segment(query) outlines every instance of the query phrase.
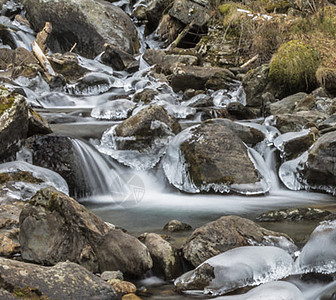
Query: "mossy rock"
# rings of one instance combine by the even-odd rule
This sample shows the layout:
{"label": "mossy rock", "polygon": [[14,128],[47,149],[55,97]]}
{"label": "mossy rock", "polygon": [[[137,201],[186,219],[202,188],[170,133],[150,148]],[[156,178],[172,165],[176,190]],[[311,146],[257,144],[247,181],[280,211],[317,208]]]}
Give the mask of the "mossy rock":
{"label": "mossy rock", "polygon": [[21,172],[7,173],[0,173],[0,184],[3,184],[7,182],[13,181],[17,182],[18,181],[30,183],[34,184],[38,184],[43,182],[44,181],[40,179],[33,176],[34,175],[30,172],[24,171],[19,171]]}
{"label": "mossy rock", "polygon": [[333,95],[336,95],[336,69],[334,68],[319,67],[316,73],[316,77],[318,81],[319,84],[324,87],[327,91]]}
{"label": "mossy rock", "polygon": [[281,13],[286,13],[291,6],[290,1],[286,0],[261,0],[261,2],[264,7],[266,11],[266,12],[270,13],[274,12]]}
{"label": "mossy rock", "polygon": [[316,79],[315,74],[319,64],[319,57],[317,51],[310,45],[298,40],[293,40],[284,44],[283,44],[273,56],[271,62],[269,74],[269,79],[280,85],[286,85],[288,89],[292,91],[309,90],[315,87],[316,83]]}

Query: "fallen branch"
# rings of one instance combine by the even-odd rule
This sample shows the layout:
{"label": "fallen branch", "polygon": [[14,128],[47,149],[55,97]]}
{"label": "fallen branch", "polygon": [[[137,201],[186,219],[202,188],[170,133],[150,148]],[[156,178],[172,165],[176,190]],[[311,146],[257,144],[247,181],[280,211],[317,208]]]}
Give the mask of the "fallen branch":
{"label": "fallen branch", "polygon": [[256,55],[249,60],[247,62],[240,66],[240,68],[246,68],[248,67],[259,58],[259,55],[258,54]]}
{"label": "fallen branch", "polygon": [[43,68],[46,72],[47,79],[50,80],[53,76],[57,75],[56,74],[51,65],[49,61],[35,40],[32,44],[32,50],[34,54],[40,63]]}
{"label": "fallen branch", "polygon": [[171,44],[169,49],[173,49],[173,48],[177,47],[177,46],[180,42],[188,33],[190,29],[194,26],[195,22],[195,20],[194,20],[189,24],[188,24],[178,36],[175,40],[175,41],[171,42],[173,43]]}
{"label": "fallen branch", "polygon": [[48,37],[52,30],[52,25],[50,22],[46,22],[44,28],[37,34],[36,38],[36,42],[39,46],[43,53],[46,53],[47,51],[47,45],[46,45]]}
{"label": "fallen branch", "polygon": [[76,41],[69,51],[70,53],[74,50],[77,45]]}

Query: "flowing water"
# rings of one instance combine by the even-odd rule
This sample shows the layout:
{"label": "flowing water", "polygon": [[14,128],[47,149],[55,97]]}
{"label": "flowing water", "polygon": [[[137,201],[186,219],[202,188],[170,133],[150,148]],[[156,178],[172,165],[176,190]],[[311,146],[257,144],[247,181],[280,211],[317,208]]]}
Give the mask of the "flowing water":
{"label": "flowing water", "polygon": [[[281,135],[272,125],[269,119],[239,122],[246,126],[254,127],[265,133],[266,139],[256,147],[249,149],[249,154],[262,177],[260,184],[254,187],[255,192],[246,192],[242,186],[232,190],[237,193],[226,194],[230,191],[226,186],[206,187],[200,192],[189,179],[178,151],[178,146],[188,135],[188,128],[199,124],[202,114],[190,106],[197,98],[182,103],[182,95],[174,93],[170,86],[154,78],[150,73],[151,69],[140,57],[140,70],[132,74],[124,72],[117,72],[101,63],[99,56],[92,60],[79,57],[79,64],[89,70],[83,78],[62,88],[52,88],[39,76],[30,80],[20,77],[5,84],[8,88],[23,92],[29,103],[37,109],[51,124],[54,133],[71,137],[74,149],[82,162],[81,166],[91,190],[90,195],[78,200],[83,203],[93,212],[106,221],[127,229],[130,233],[138,235],[144,232],[161,232],[164,225],[171,219],[178,219],[195,227],[202,225],[224,215],[238,215],[254,219],[259,213],[278,208],[331,205],[335,199],[329,195],[304,191],[297,181],[295,171],[299,162],[306,159],[305,153],[295,160],[283,163],[278,172],[279,154],[283,141],[292,137]],[[128,116],[142,110],[146,105],[133,102],[135,93],[142,91],[145,87],[158,91],[152,103],[162,105],[171,114],[178,118],[183,128],[187,129],[177,136],[168,133],[164,139],[157,140],[154,148],[147,152],[121,150],[117,148],[114,133],[115,126]],[[0,16],[0,23],[11,28],[11,37],[14,47],[21,46],[29,49],[35,33],[27,27],[11,21],[6,16]],[[208,93],[214,98],[214,109],[224,107],[230,102],[235,101],[245,104],[245,94],[240,83],[236,81],[230,89]],[[316,222],[296,224],[263,224],[273,229],[283,231],[299,239],[308,236],[315,226]],[[160,47],[159,43],[143,35],[143,28],[138,28],[142,41],[142,51],[147,47]],[[147,284],[160,282],[160,290],[165,290],[164,282],[151,279],[143,282]],[[174,234],[176,246],[182,242],[185,234]],[[192,296],[169,295],[170,299],[187,298]],[[130,11],[127,0],[118,3]],[[296,284],[302,290],[310,290],[300,282]],[[156,295],[152,299],[165,299],[164,296]],[[212,189],[218,193],[203,193]],[[5,42],[1,47],[10,47]],[[318,287],[311,294],[317,293]]]}

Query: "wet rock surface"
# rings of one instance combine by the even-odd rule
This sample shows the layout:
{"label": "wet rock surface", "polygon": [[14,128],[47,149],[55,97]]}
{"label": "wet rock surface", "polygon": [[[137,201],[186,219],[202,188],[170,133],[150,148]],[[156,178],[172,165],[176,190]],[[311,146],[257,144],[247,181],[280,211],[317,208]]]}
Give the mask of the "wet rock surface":
{"label": "wet rock surface", "polygon": [[252,221],[236,216],[225,216],[196,229],[191,235],[182,247],[184,258],[194,266],[196,267],[206,260],[225,251],[238,247],[250,245],[272,245],[280,247],[283,245],[284,247],[293,251],[296,247],[291,240],[286,234],[270,231],[258,225]]}
{"label": "wet rock surface", "polygon": [[6,259],[0,257],[0,276],[7,285],[9,291],[5,294],[14,296],[19,295],[25,295],[25,288],[35,289],[35,299],[73,299],[77,298],[98,299],[119,299],[116,290],[110,285],[106,283],[98,277],[88,271],[83,267],[71,262],[59,262],[56,266],[50,267],[40,266],[22,262]]}

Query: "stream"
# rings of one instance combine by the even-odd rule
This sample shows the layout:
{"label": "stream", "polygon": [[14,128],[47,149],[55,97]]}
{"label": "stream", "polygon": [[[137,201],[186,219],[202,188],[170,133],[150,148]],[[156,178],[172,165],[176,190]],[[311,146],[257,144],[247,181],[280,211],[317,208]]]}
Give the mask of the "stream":
{"label": "stream", "polygon": [[[185,180],[183,190],[188,192],[181,192],[174,185],[182,180],[183,165],[175,158],[179,141],[175,138],[160,139],[156,143],[157,147],[146,153],[130,150],[116,150],[115,127],[131,114],[132,116],[144,108],[145,104],[133,102],[135,94],[147,88],[158,92],[151,104],[161,105],[172,115],[178,119],[183,130],[198,125],[202,119],[202,112],[189,105],[198,98],[182,102],[182,94],[174,92],[170,86],[151,75],[151,68],[139,55],[140,67],[138,72],[116,71],[100,62],[100,55],[94,59],[79,57],[79,65],[91,71],[75,83],[52,88],[39,76],[31,80],[21,77],[3,84],[8,88],[19,91],[26,95],[28,103],[32,106],[50,123],[54,134],[70,137],[90,189],[90,194],[81,196],[77,200],[105,221],[116,225],[137,236],[145,232],[164,233],[163,228],[168,221],[177,219],[196,228],[225,215],[238,215],[254,220],[260,214],[271,209],[295,207],[319,207],[335,211],[334,197],[326,194],[297,190],[295,176],[293,172],[298,162],[294,160],[278,170],[279,152],[282,143],[276,130],[267,119],[258,119],[238,122],[245,126],[258,128],[266,134],[266,139],[255,147],[248,150],[259,172],[263,175],[263,183],[246,192],[244,187],[237,187],[236,193],[227,194],[224,186],[213,187],[218,193],[208,193],[197,190]],[[315,220],[296,223],[262,223],[265,228],[286,233],[297,241],[305,241],[318,224]],[[172,293],[172,284],[150,276],[139,284],[149,286],[153,296],[145,299],[194,299],[200,297],[193,295],[180,295]],[[229,90],[209,91],[208,95],[214,99],[214,109],[223,108],[230,102],[239,102],[245,105],[245,94],[241,84],[237,80]],[[30,44],[35,38],[35,33],[29,28],[1,15],[0,23],[12,28],[12,37],[16,45],[30,49]],[[308,285],[293,276],[289,281],[296,284],[307,297],[322,288],[322,284]],[[162,46],[151,37],[144,37],[143,28],[138,27],[142,49]],[[172,245],[180,246],[190,232],[172,234]],[[17,159],[29,162],[29,155],[23,151],[17,155]],[[127,12],[131,9],[128,5],[120,1]],[[171,170],[178,164],[181,170]],[[8,47],[4,44],[0,47]]]}

